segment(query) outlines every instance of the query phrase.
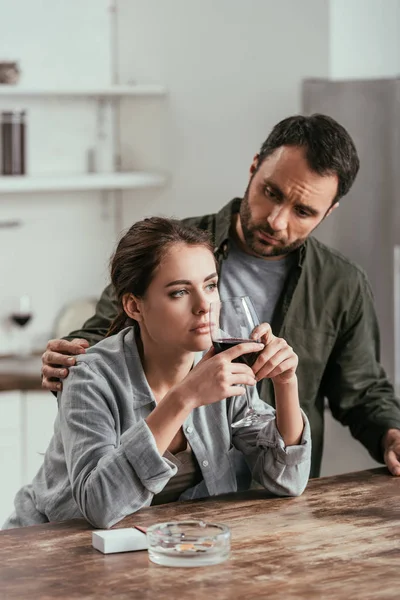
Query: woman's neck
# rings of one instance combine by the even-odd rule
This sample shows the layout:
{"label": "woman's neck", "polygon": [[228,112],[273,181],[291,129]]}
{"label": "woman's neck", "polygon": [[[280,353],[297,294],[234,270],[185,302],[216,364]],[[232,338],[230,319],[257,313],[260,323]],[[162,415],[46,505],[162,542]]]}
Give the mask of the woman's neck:
{"label": "woman's neck", "polygon": [[181,352],[174,351],[168,346],[164,347],[154,343],[146,334],[143,339],[137,336],[137,344],[144,372],[148,383],[154,394],[157,401],[160,401],[171,388],[179,383],[187,376],[193,365],[194,353],[182,350]]}

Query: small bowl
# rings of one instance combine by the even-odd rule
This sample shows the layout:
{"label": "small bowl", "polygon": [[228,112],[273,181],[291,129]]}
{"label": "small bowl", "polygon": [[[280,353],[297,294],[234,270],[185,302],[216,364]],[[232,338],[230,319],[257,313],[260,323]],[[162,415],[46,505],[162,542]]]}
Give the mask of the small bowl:
{"label": "small bowl", "polygon": [[228,527],[224,525],[192,520],[178,521],[155,524],[147,529],[148,550],[150,561],[163,566],[190,567],[205,566],[218,564],[228,559],[230,554],[231,533]]}

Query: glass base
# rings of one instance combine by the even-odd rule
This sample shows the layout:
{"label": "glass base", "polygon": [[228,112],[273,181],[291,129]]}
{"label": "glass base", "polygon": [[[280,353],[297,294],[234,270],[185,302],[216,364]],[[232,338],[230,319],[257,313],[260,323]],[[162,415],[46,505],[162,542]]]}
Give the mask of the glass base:
{"label": "glass base", "polygon": [[252,409],[247,409],[244,417],[238,421],[231,424],[231,427],[234,428],[248,427],[256,424],[265,423],[269,421],[273,418],[271,414],[262,414],[258,413]]}
{"label": "glass base", "polygon": [[150,561],[159,565],[171,567],[190,567],[209,566],[219,564],[228,559],[230,555],[229,549],[224,551],[209,553],[199,554],[196,556],[192,555],[184,556],[171,555],[162,550],[157,552],[157,549],[149,549],[148,552]]}

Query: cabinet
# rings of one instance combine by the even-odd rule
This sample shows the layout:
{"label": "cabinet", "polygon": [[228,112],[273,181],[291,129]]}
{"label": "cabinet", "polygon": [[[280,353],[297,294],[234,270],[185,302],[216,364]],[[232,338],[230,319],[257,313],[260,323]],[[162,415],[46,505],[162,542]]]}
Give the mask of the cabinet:
{"label": "cabinet", "polygon": [[13,509],[13,501],[16,493],[21,486],[31,481],[43,462],[43,455],[53,434],[53,426],[57,411],[57,402],[53,395],[46,391],[30,392],[0,392],[0,480],[1,484],[0,505],[0,528]]}

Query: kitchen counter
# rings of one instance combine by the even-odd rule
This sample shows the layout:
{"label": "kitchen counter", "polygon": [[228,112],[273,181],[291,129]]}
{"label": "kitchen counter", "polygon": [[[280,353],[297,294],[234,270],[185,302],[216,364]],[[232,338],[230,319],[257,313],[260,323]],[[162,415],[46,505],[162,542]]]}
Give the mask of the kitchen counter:
{"label": "kitchen counter", "polygon": [[0,392],[5,391],[22,390],[26,391],[33,390],[41,390],[41,355],[31,355],[25,358],[9,356],[0,356]]}

